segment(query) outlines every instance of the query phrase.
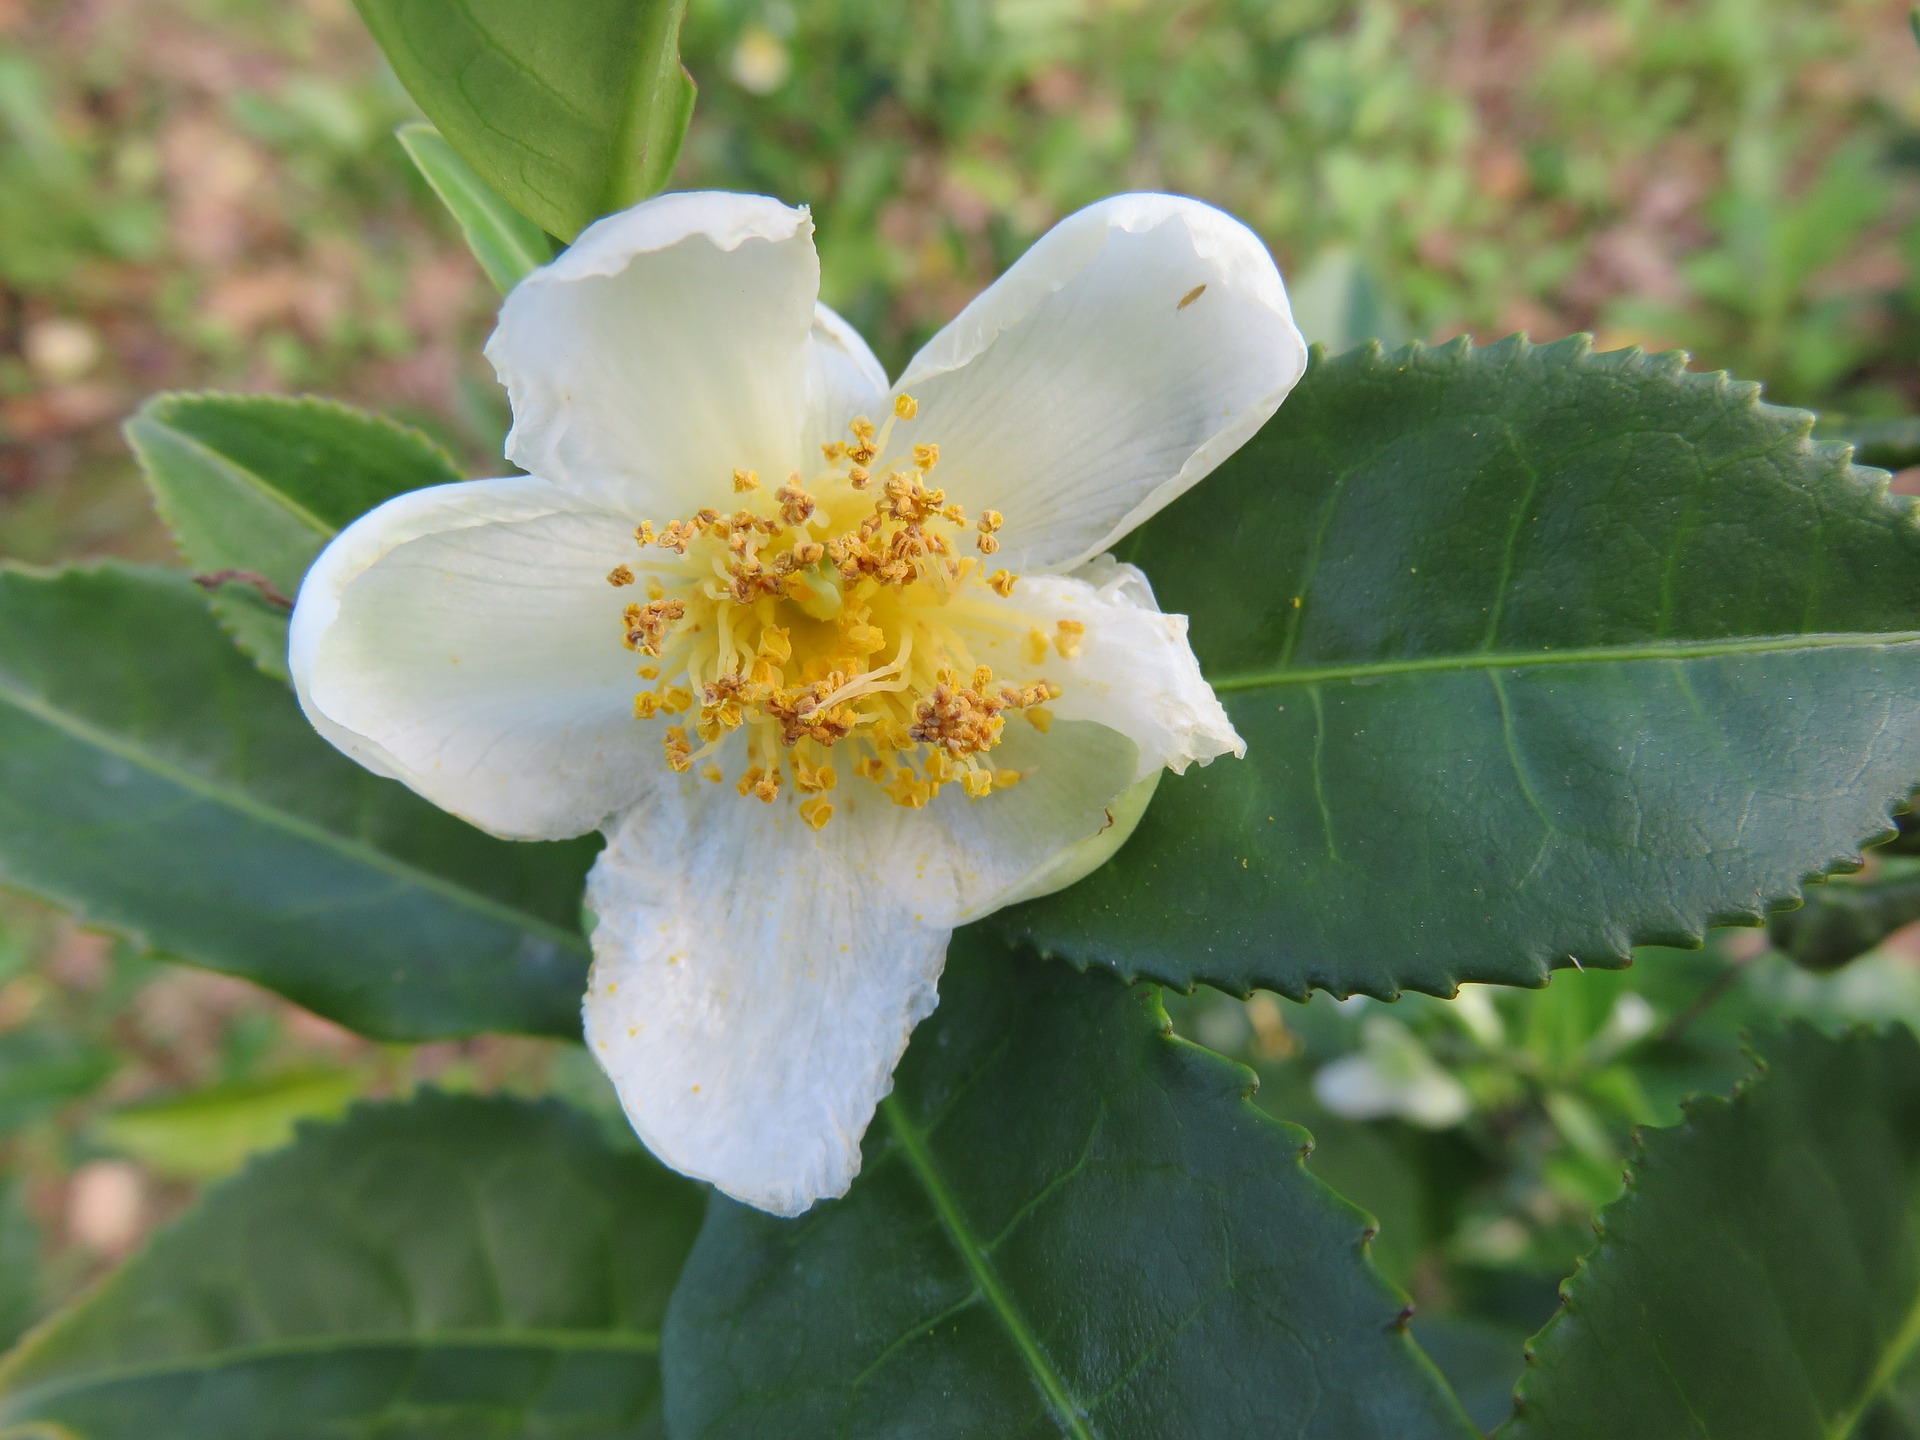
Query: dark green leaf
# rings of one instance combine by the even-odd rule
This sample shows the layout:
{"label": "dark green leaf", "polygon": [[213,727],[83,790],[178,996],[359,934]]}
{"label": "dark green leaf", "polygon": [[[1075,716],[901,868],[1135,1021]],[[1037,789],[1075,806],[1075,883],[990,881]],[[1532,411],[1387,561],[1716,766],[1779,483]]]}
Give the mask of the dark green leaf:
{"label": "dark green leaf", "polygon": [[1823,413],[1816,426],[1815,434],[1818,439],[1850,444],[1855,448],[1857,463],[1895,470],[1920,463],[1920,419],[1910,418],[1867,420]]}
{"label": "dark green leaf", "polygon": [[1811,417],[1758,404],[1754,387],[1682,371],[1680,356],[1594,355],[1579,341],[1537,349],[1517,340],[1476,351],[1461,345],[1320,359],[1256,440],[1122,547],[1149,571],[1164,609],[1191,615],[1194,647],[1250,750],[1165,782],[1134,839],[1088,881],[995,922],[1051,951],[1176,983],[1393,995],[1402,987],[1445,994],[1461,979],[1538,985],[1553,964],[1620,965],[1634,943],[1692,945],[1711,923],[1756,922],[1811,875],[1851,865],[1920,778],[1920,538],[1910,502],[1806,438]]}
{"label": "dark green leaf", "polygon": [[1920,1046],[1905,1029],[1835,1041],[1798,1029],[1766,1046],[1762,1073],[1730,1101],[1698,1101],[1681,1127],[1648,1133],[1624,1197],[1601,1215],[1601,1243],[1566,1287],[1563,1310],[1534,1341],[1515,1417],[1500,1433],[1503,1440],[1649,1440],[1669,1436],[1709,1440],[1842,1440],[1857,1433],[1920,1340]]}
{"label": "dark green leaf", "polygon": [[678,60],[678,39],[687,0],[573,0],[561,5],[529,5],[513,0],[356,0],[358,9],[413,98],[462,159],[519,213],[567,241],[588,224],[664,188],[691,114],[695,87]]}
{"label": "dark green leaf", "polygon": [[678,1437],[1058,1437],[1274,1436],[1406,1440],[1475,1434],[1405,1331],[1401,1301],[1366,1262],[1367,1219],[1302,1168],[1306,1136],[1249,1103],[1250,1072],[1170,1035],[1155,991],[1011,957],[974,930],[956,936],[935,1014],[920,1027],[866,1141],[863,1172],[848,1197],[784,1222],[716,1198],[670,1309],[664,1357],[670,1424]]}
{"label": "dark green leaf", "polygon": [[546,233],[515,210],[479,178],[430,124],[414,122],[400,126],[395,134],[410,158],[458,223],[469,248],[493,284],[504,295],[528,273],[551,260],[554,248]]}
{"label": "dark green leaf", "polygon": [[307,1129],[297,1143],[226,1182],[85,1300],[36,1333],[0,1367],[0,1426],[50,1420],[92,1440],[288,1440],[622,1440],[658,1434],[658,1331],[670,1288],[698,1224],[700,1191],[635,1150],[613,1151],[597,1125],[559,1105],[428,1095],[408,1104],[359,1109],[341,1126]]}
{"label": "dark green leaf", "polygon": [[345,758],[313,732],[289,690],[256,671],[222,635],[184,575],[108,564],[47,574],[0,570],[0,880],[51,899],[174,957],[255,980],[368,1035],[418,1039],[496,1029],[576,1035],[588,950],[578,928],[579,896],[594,842],[531,846],[494,840]]}
{"label": "dark green leaf", "polygon": [[1772,943],[1811,971],[1835,970],[1878,946],[1894,931],[1920,919],[1920,861],[1897,856],[1885,859],[1874,879],[1856,881],[1840,879],[1826,885],[1809,887],[1804,907],[1772,916],[1768,924]]}
{"label": "dark green leaf", "polygon": [[112,1052],[50,1028],[31,1027],[0,1034],[0,1135],[12,1133],[61,1105],[92,1092],[112,1076],[118,1065]]}
{"label": "dark green leaf", "polygon": [[324,400],[209,394],[164,394],[152,398],[124,426],[161,513],[193,569],[210,579],[227,575],[214,589],[214,609],[239,643],[268,672],[286,678],[287,608],[310,563],[339,529],[396,494],[462,479],[451,459],[423,435],[379,417]]}

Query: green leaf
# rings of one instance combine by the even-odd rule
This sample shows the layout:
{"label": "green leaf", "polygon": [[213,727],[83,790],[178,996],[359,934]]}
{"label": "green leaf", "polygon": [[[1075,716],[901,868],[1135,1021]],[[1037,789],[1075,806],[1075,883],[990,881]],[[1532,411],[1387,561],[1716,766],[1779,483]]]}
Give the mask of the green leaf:
{"label": "green leaf", "polygon": [[213,394],[161,394],[150,399],[124,426],[157,505],[190,565],[204,577],[243,571],[215,587],[213,606],[238,643],[268,672],[286,679],[287,605],[273,601],[290,602],[312,560],[343,526],[397,494],[462,479],[450,456],[417,431],[327,400]]}
{"label": "green leaf", "polygon": [[102,1146],[136,1158],[163,1175],[198,1180],[213,1178],[239,1168],[249,1157],[287,1144],[300,1120],[336,1118],[367,1084],[364,1075],[344,1070],[307,1070],[263,1079],[226,1083],[183,1094],[128,1105],[101,1119],[93,1135]]}
{"label": "green leaf", "polygon": [[1601,1243],[1565,1288],[1563,1310],[1533,1342],[1515,1418],[1499,1432],[1503,1440],[1617,1440],[1621,1437],[1697,1436],[1697,1440],[1835,1440],[1876,1433],[1870,1414],[1920,1342],[1920,1045],[1904,1029],[1834,1041],[1799,1028],[1766,1045],[1761,1074],[1731,1099],[1695,1102],[1681,1127],[1647,1134],[1624,1197],[1601,1215]]}
{"label": "green leaf", "polygon": [[1302,1168],[1308,1137],[1250,1104],[1251,1072],[1170,1035],[1156,992],[1010,956],[974,930],[956,935],[935,1014],[921,1025],[866,1140],[863,1171],[849,1195],[788,1222],[716,1198],[672,1302],[663,1354],[670,1426],[677,1437],[1035,1437],[1296,1436],[1306,1440],[1407,1440],[1476,1434],[1403,1328],[1409,1311],[1366,1262],[1368,1219]]}
{"label": "green leaf", "polygon": [[576,1036],[588,953],[578,926],[579,898],[594,842],[536,845],[497,841],[345,758],[313,732],[289,690],[256,671],[226,640],[184,575],[108,564],[46,574],[0,569],[0,880],[57,902],[173,957],[254,980],[365,1034],[411,1040],[499,1029]]}
{"label": "green leaf", "polygon": [[1052,898],[1002,913],[998,927],[1070,958],[1186,986],[1447,994],[1463,979],[1539,985],[1553,964],[1621,965],[1633,944],[1695,945],[1709,924],[1754,923],[1814,875],[1851,866],[1920,777],[1920,538],[1910,501],[1807,438],[1810,416],[1758,404],[1756,387],[1683,371],[1680,355],[1592,354],[1582,340],[1536,348],[1517,339],[1476,351],[1464,344],[1320,358],[1267,427],[1216,474],[1142,528],[1121,552],[1148,570],[1163,609],[1190,615],[1195,650],[1250,750],[1166,781],[1137,833],[1104,870]]}
{"label": "green leaf", "polygon": [[306,1129],[297,1143],[226,1182],[82,1302],[39,1330],[0,1367],[0,1427],[52,1421],[92,1440],[331,1440],[346,1436],[401,1440],[600,1440],[658,1434],[658,1331],[671,1286],[698,1224],[700,1191],[635,1150],[612,1150],[597,1125],[557,1104],[429,1095],[403,1105],[359,1108],[340,1126]]}
{"label": "green leaf", "polygon": [[359,10],[401,80],[431,122],[480,178],[522,215],[568,242],[592,220],[632,204],[665,187],[692,111],[695,85],[679,63],[678,40],[687,0],[571,0],[565,5],[527,5],[514,0],[356,0]]}
{"label": "green leaf", "polygon": [[1805,968],[1817,971],[1835,970],[1880,945],[1890,934],[1920,918],[1920,860],[1896,856],[1885,859],[1872,880],[1836,880],[1826,885],[1809,887],[1804,907],[1772,916],[1769,922],[1770,940]]}
{"label": "green leaf", "polygon": [[480,178],[430,124],[412,121],[397,128],[396,135],[407,154],[458,223],[469,248],[495,287],[504,295],[528,274],[551,259],[554,247],[546,233],[515,210]]}

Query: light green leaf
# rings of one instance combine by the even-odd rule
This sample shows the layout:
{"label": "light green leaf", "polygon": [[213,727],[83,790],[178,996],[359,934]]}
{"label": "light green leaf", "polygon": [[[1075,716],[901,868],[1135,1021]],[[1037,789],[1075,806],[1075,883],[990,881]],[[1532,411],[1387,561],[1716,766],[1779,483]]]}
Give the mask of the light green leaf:
{"label": "light green leaf", "polygon": [[691,115],[695,86],[679,63],[678,40],[687,0],[572,0],[562,5],[527,5],[514,0],[356,0],[359,10],[399,76],[427,117],[480,178],[516,210],[551,234],[569,242],[588,224],[664,188]]}
{"label": "light green leaf", "polygon": [[124,426],[157,505],[192,568],[208,580],[227,575],[213,589],[215,611],[240,645],[269,673],[286,679],[287,609],[310,563],[343,526],[399,493],[462,479],[451,458],[419,432],[327,400],[209,394],[161,394],[150,399]]}
{"label": "light green leaf", "polygon": [[682,1440],[885,1436],[1116,1439],[1127,1437],[1285,1435],[1307,1440],[1424,1440],[1477,1434],[1404,1330],[1407,1309],[1366,1261],[1368,1219],[1302,1168],[1308,1137],[1251,1105],[1249,1072],[1170,1035],[1156,992],[1008,955],[976,929],[956,936],[935,1014],[921,1025],[866,1140],[863,1169],[849,1196],[785,1222],[716,1198],[672,1302],[663,1356],[671,1431]]}
{"label": "light green leaf", "polygon": [[289,690],[256,671],[228,642],[182,574],[107,564],[46,574],[0,569],[0,880],[50,899],[171,956],[254,980],[368,1035],[411,1040],[497,1029],[576,1036],[588,954],[578,927],[580,893],[595,842],[533,845],[496,841],[343,757],[313,731]]}
{"label": "light green leaf", "polygon": [[163,1175],[204,1181],[237,1170],[250,1156],[286,1145],[300,1120],[337,1118],[366,1085],[366,1076],[347,1070],[307,1070],[256,1080],[219,1084],[184,1094],[127,1105],[100,1120],[93,1137],[105,1147],[136,1158]]}
{"label": "light green leaf", "polygon": [[1602,1213],[1600,1246],[1565,1288],[1563,1310],[1534,1341],[1514,1418],[1499,1433],[1503,1440],[1610,1440],[1674,1436],[1700,1440],[1830,1440],[1905,1433],[1874,1412],[1920,1344],[1920,1045],[1904,1030],[1835,1041],[1798,1029],[1766,1045],[1761,1074],[1730,1100],[1696,1101],[1682,1126],[1648,1133],[1624,1197]]}
{"label": "light green leaf", "polygon": [[1267,427],[1226,465],[1120,547],[1149,572],[1163,609],[1190,615],[1193,646],[1250,750],[1166,781],[1132,841],[1088,881],[995,921],[1052,952],[1173,983],[1394,995],[1403,987],[1447,995],[1463,979],[1539,985],[1554,964],[1621,965],[1633,944],[1695,945],[1707,925],[1757,921],[1812,875],[1850,867],[1920,778],[1920,539],[1911,502],[1807,438],[1810,416],[1760,405],[1754,387],[1682,370],[1680,356],[1594,355],[1579,340],[1537,349],[1517,340],[1475,351],[1462,344],[1320,358]]}
{"label": "light green leaf", "polygon": [[598,1125],[556,1104],[427,1095],[409,1104],[362,1108],[337,1127],[307,1129],[296,1144],[227,1181],[83,1301],[38,1331],[0,1367],[0,1427],[52,1421],[92,1440],[317,1440],[376,1436],[383,1440],[620,1440],[658,1435],[658,1331],[671,1286],[698,1223],[700,1192],[635,1150],[612,1150]]}
{"label": "light green leaf", "polygon": [[516,211],[481,179],[430,124],[412,121],[397,128],[396,135],[407,154],[458,223],[469,248],[493,284],[504,295],[528,274],[553,258],[553,244],[545,232]]}

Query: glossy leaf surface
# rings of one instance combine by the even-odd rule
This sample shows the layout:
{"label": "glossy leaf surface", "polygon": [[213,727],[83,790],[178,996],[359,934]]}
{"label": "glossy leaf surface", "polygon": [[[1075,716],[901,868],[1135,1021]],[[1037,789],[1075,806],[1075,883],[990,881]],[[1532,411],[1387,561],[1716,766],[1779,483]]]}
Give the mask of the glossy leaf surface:
{"label": "glossy leaf surface", "polygon": [[1079,886],[1000,916],[998,927],[1067,957],[1176,983],[1393,995],[1403,987],[1445,994],[1462,979],[1537,985],[1554,964],[1619,965],[1633,944],[1690,945],[1713,923],[1755,922],[1811,875],[1849,866],[1920,777],[1920,540],[1910,499],[1887,496],[1884,478],[1807,439],[1811,417],[1758,404],[1754,387],[1681,371],[1679,359],[1512,342],[1321,358],[1259,437],[1121,547],[1149,572],[1164,610],[1191,615],[1194,648],[1250,750],[1165,782],[1139,830],[1114,861]]}
{"label": "glossy leaf surface", "polygon": [[495,840],[343,757],[312,730],[289,690],[257,671],[226,639],[185,575],[109,564],[46,574],[0,570],[0,878],[174,957],[255,980],[370,1036],[417,1039],[496,1029],[577,1036],[587,957],[577,908],[594,841],[532,846]]}
{"label": "glossy leaf surface", "polygon": [[87,1440],[371,1440],[634,1440],[658,1436],[658,1330],[669,1292],[699,1220],[699,1191],[633,1149],[613,1150],[597,1124],[556,1104],[427,1095],[409,1103],[358,1109],[341,1125],[308,1129],[296,1143],[221,1185],[97,1290],[35,1334],[0,1366],[0,1427],[54,1423]]}
{"label": "glossy leaf surface", "polygon": [[678,1437],[1028,1437],[1299,1436],[1306,1440],[1411,1440],[1476,1433],[1405,1332],[1402,1302],[1366,1260],[1367,1219],[1304,1169],[1305,1133],[1267,1117],[1248,1100],[1249,1073],[1169,1034],[1155,992],[1007,954],[976,930],[956,936],[936,1013],[921,1025],[867,1138],[863,1172],[848,1196],[785,1222],[716,1198],[670,1311],[664,1362],[672,1428]]}
{"label": "glossy leaf surface", "polygon": [[479,177],[521,214],[560,239],[571,240],[586,225],[664,188],[691,114],[695,87],[678,60],[678,36],[687,0],[572,0],[558,5],[528,5],[515,0],[356,0],[359,10],[402,81],[431,122]]}
{"label": "glossy leaf surface", "polygon": [[1564,1309],[1531,1345],[1532,1364],[1519,1389],[1519,1413],[1499,1433],[1503,1440],[1616,1440],[1620,1437],[1697,1437],[1701,1440],[1824,1440],[1904,1434],[1899,1376],[1920,1343],[1920,1044],[1905,1030],[1833,1040],[1799,1029],[1766,1045],[1762,1073],[1730,1101],[1700,1100],[1682,1126],[1647,1133],[1625,1196],[1601,1215],[1601,1244],[1566,1288]]}

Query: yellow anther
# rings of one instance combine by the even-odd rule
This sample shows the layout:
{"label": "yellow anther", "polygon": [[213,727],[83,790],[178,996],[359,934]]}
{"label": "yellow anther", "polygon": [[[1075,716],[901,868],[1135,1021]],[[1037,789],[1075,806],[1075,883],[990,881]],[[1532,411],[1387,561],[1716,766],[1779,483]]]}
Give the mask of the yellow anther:
{"label": "yellow anther", "polygon": [[664,732],[663,743],[666,760],[670,768],[677,773],[683,773],[691,768],[691,749],[685,728],[681,726],[671,726]]}
{"label": "yellow anther", "polygon": [[655,537],[652,522],[642,521],[636,528],[634,532],[634,538],[638,546],[643,548],[653,543]]}
{"label": "yellow anther", "polygon": [[1033,727],[1044,734],[1050,731],[1053,721],[1053,716],[1051,712],[1040,706],[1035,706],[1023,710],[1026,718]]}
{"label": "yellow anther", "polygon": [[615,566],[606,576],[607,583],[612,586],[619,587],[630,585],[634,583],[635,579],[634,573],[629,566],[623,563]]}
{"label": "yellow anther", "polygon": [[797,789],[807,793],[823,793],[834,789],[838,779],[832,766],[822,766],[816,769],[801,764],[795,764],[795,784]]}
{"label": "yellow anther", "polygon": [[625,607],[623,635],[649,659],[638,668],[650,687],[633,700],[637,718],[679,717],[662,739],[669,767],[689,771],[698,753],[709,784],[729,777],[705,758],[735,730],[743,730],[751,765],[735,775],[739,792],[773,806],[789,788],[806,823],[824,826],[834,807],[823,798],[837,787],[833,748],[847,740],[859,748],[839,764],[902,806],[924,808],[950,783],[977,800],[1020,780],[1020,771],[994,769],[978,759],[998,745],[1015,710],[1044,728],[1057,686],[1026,671],[1001,677],[974,659],[982,648],[1016,636],[1031,668],[1079,643],[1073,624],[1051,625],[984,605],[985,593],[1010,600],[1017,576],[960,553],[970,531],[982,552],[993,553],[1004,518],[990,509],[970,523],[968,510],[930,482],[940,449],[930,442],[911,447],[912,462],[888,459],[897,422],[918,418],[913,397],[899,396],[882,427],[861,416],[849,426],[850,439],[821,447],[830,468],[806,483],[797,470],[776,488],[745,467],[733,472],[737,509],[704,508],[678,521],[636,527],[636,542],[659,547],[645,565],[621,566],[607,579],[643,588],[646,603]]}
{"label": "yellow anther", "polygon": [[894,403],[894,412],[897,417],[903,420],[912,420],[917,416],[918,404],[914,397],[903,393],[897,397]]}
{"label": "yellow anther", "polygon": [[1000,541],[996,536],[989,534],[980,534],[976,540],[976,544],[981,553],[989,555],[997,553],[1000,547]]}
{"label": "yellow anther", "polygon": [[1076,620],[1061,620],[1056,623],[1057,635],[1054,643],[1060,655],[1064,658],[1073,658],[1079,654],[1086,627],[1084,623]]}

